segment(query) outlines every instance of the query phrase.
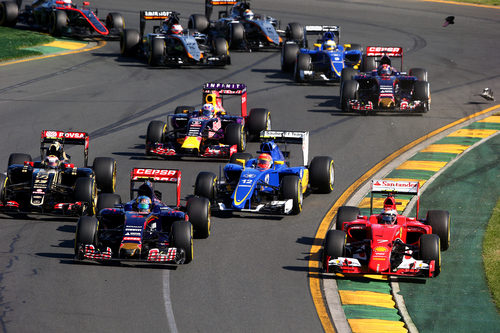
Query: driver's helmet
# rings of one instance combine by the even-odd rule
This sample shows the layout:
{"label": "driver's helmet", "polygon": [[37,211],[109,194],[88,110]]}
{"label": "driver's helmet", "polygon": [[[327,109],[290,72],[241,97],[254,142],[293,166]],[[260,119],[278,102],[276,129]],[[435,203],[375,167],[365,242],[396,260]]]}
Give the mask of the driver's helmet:
{"label": "driver's helmet", "polygon": [[272,157],[268,154],[267,153],[263,153],[258,156],[257,164],[257,168],[258,167],[265,170],[271,168],[273,161]]}
{"label": "driver's helmet", "polygon": [[377,72],[379,76],[390,76],[392,74],[392,70],[390,65],[388,64],[383,64],[381,65],[380,65]]}
{"label": "driver's helmet", "polygon": [[50,145],[47,151],[47,155],[52,155],[62,159],[63,156],[63,149],[62,145],[58,142],[57,141]]}
{"label": "driver's helmet", "polygon": [[254,14],[250,9],[246,9],[243,14],[243,17],[247,20],[253,20],[254,18]]}
{"label": "driver's helmet", "polygon": [[397,219],[397,211],[392,209],[387,209],[389,210],[383,210],[380,215],[379,219],[379,223],[382,224],[395,224],[395,223]]}
{"label": "driver's helmet", "polygon": [[325,50],[332,51],[336,49],[336,44],[334,40],[328,39],[330,40],[325,41],[323,45],[323,49]]}
{"label": "driver's helmet", "polygon": [[211,118],[214,114],[214,108],[213,104],[205,103],[202,108],[202,112],[203,116]]}
{"label": "driver's helmet", "polygon": [[183,31],[183,29],[181,25],[179,24],[176,24],[172,25],[171,29],[171,33],[174,34],[181,34]]}
{"label": "driver's helmet", "polygon": [[46,167],[52,169],[56,169],[59,167],[60,163],[60,161],[58,157],[53,155],[50,155],[45,158],[44,163]]}
{"label": "driver's helmet", "polygon": [[63,0],[64,4],[68,4],[66,5],[72,4],[72,1],[70,0]]}
{"label": "driver's helmet", "polygon": [[137,208],[138,212],[143,213],[149,213],[151,209],[151,204],[152,202],[150,198],[149,197],[142,195],[144,196],[139,196],[136,200]]}

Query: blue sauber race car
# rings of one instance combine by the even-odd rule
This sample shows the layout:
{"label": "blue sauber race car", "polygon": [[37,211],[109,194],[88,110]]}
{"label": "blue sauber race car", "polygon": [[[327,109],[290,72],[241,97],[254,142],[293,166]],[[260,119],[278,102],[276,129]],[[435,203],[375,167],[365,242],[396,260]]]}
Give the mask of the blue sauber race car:
{"label": "blue sauber race car", "polygon": [[33,3],[22,8],[22,0],[4,1],[0,2],[0,26],[15,26],[18,22],[29,26],[35,29],[47,30],[50,34],[55,36],[66,35],[86,37],[95,35],[101,37],[118,37],[123,30],[125,24],[122,15],[118,13],[109,13],[106,18],[104,24],[97,16],[97,9],[91,10],[90,5],[86,0],[80,8],[70,0],[39,0],[33,1]]}
{"label": "blue sauber race car", "polygon": [[[402,72],[403,64],[403,47],[393,47],[369,46],[365,54],[365,68],[369,71],[361,73],[349,68],[345,68],[342,73],[342,80],[340,88],[340,99],[342,111],[367,114],[373,112],[408,112],[423,113],[429,111],[431,102],[430,85],[427,79],[427,71],[422,68],[411,68],[409,74]],[[394,68],[390,58],[401,58],[400,69]]]}
{"label": "blue sauber race car", "polygon": [[[169,169],[134,168],[131,173],[130,197],[134,199],[122,205],[120,196],[116,194],[108,194],[100,195],[97,204],[99,210],[97,217],[84,216],[79,219],[77,226],[75,238],[75,260],[89,260],[102,262],[117,261],[139,261],[151,263],[162,263],[185,264],[190,262],[193,258],[193,234],[200,238],[207,238],[210,233],[210,202],[205,198],[191,198],[185,207],[180,206],[181,171]],[[167,205],[161,201],[162,194],[154,188],[153,183],[175,183],[177,187],[176,196],[176,204],[171,206]],[[134,187],[137,182],[143,183],[138,187]]]}
{"label": "blue sauber race car", "polygon": [[[208,198],[214,205],[214,209],[221,211],[233,211],[257,213],[298,214],[302,209],[303,197],[309,189],[321,193],[328,193],[333,190],[334,182],[334,163],[332,158],[327,156],[316,156],[308,165],[308,149],[309,133],[296,131],[262,131],[261,136],[262,141],[258,158],[253,158],[249,153],[237,153],[231,156],[230,163],[223,168],[224,178],[219,180],[215,174],[208,172],[199,173],[196,180],[194,192],[195,196]],[[290,167],[285,157],[290,157],[289,151],[281,150],[277,143],[302,144],[303,166]]]}
{"label": "blue sauber race car", "polygon": [[[120,51],[123,56],[138,56],[147,59],[149,66],[171,66],[194,65],[223,66],[230,64],[230,59],[227,42],[224,38],[217,38],[210,41],[206,35],[196,31],[185,31],[180,24],[179,17],[179,13],[172,11],[160,11],[146,10],[140,12],[140,30],[130,29],[125,29],[122,34],[120,40]],[[154,26],[152,33],[145,34],[146,22],[151,21],[163,21],[161,25]]]}
{"label": "blue sauber race car", "polygon": [[[287,41],[283,46],[281,53],[281,69],[285,72],[293,72],[294,78],[296,82],[322,81],[327,81],[340,82],[343,68],[351,68],[355,70],[361,69],[363,57],[362,47],[357,44],[351,44],[339,45],[340,35],[340,28],[337,26],[304,26],[304,37],[299,43],[292,41]],[[313,49],[308,49],[308,43],[307,36],[313,34],[318,35]]]}

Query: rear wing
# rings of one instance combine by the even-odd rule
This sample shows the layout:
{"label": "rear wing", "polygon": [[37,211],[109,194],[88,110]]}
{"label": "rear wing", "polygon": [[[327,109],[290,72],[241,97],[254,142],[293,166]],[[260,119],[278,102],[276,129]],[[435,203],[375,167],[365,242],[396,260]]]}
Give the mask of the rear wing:
{"label": "rear wing", "polygon": [[216,92],[220,95],[237,95],[241,96],[241,117],[247,117],[247,88],[245,84],[239,83],[205,83],[203,86],[203,96],[202,105],[206,103],[213,103],[207,100],[207,97],[215,92]]}
{"label": "rear wing", "polygon": [[403,68],[403,49],[402,47],[398,47],[390,46],[392,47],[376,46],[368,46],[366,49],[366,56],[372,57],[376,57],[375,61],[380,64],[381,64],[381,59],[384,55],[390,58],[400,58],[401,60],[401,70],[400,68],[401,72]]}
{"label": "rear wing", "polygon": [[373,193],[399,194],[405,194],[410,195],[417,196],[417,208],[416,210],[418,219],[419,202],[420,190],[420,183],[417,181],[404,181],[382,180],[372,180],[371,188],[370,211],[370,215],[372,214],[373,198]]}
{"label": "rear wing", "polygon": [[180,14],[180,13],[174,11],[154,10],[142,10],[144,11],[140,11],[140,34],[141,38],[144,35],[145,27],[147,21],[163,21],[172,18],[179,20],[178,18]]}
{"label": "rear wing", "polygon": [[308,165],[309,136],[309,131],[292,131],[270,130],[263,130],[260,134],[261,141],[265,141],[272,140],[277,143],[294,144],[302,144],[303,162],[304,166]]}
{"label": "rear wing", "polygon": [[313,35],[317,35],[322,34],[326,32],[331,32],[333,35],[335,43],[339,44],[340,38],[340,27],[335,25],[307,25],[309,26],[304,26],[304,39],[302,42],[304,48],[308,48],[308,43],[307,36]]}
{"label": "rear wing", "polygon": [[[226,10],[222,13],[228,14],[228,7],[236,4],[240,1],[232,0],[205,0],[205,16],[206,16],[208,20],[210,20],[213,9],[213,7],[226,6]],[[242,1],[247,3],[249,1]],[[219,16],[220,18],[220,13]]]}
{"label": "rear wing", "polygon": [[48,148],[45,144],[51,144],[57,142],[64,146],[68,144],[73,145],[84,145],[84,163],[86,168],[88,164],[89,133],[83,132],[69,131],[67,132],[55,130],[42,130],[41,133],[40,147],[41,157],[42,161],[45,157]]}
{"label": "rear wing", "polygon": [[180,205],[181,176],[181,171],[177,169],[165,169],[143,168],[135,168],[131,170],[130,181],[130,197],[133,198],[136,191],[137,193],[139,189],[134,187],[136,183],[141,182],[149,181],[153,183],[176,183],[176,206],[179,207]]}

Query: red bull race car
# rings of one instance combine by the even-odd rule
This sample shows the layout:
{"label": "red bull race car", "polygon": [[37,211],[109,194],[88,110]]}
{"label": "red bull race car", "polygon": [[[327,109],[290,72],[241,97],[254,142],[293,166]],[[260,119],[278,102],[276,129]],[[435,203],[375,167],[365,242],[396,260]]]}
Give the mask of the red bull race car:
{"label": "red bull race car", "polygon": [[97,9],[91,9],[89,1],[84,1],[82,6],[78,6],[70,0],[35,0],[31,5],[27,5],[22,9],[22,0],[4,1],[0,2],[0,26],[14,26],[18,23],[27,25],[34,29],[47,30],[51,35],[56,36],[64,35],[86,37],[90,36],[109,37],[118,37],[125,27],[124,19],[120,13],[113,12],[108,14],[104,20],[99,19]]}
{"label": "red bull race car", "polygon": [[[419,203],[419,182],[407,181],[373,180],[371,185],[370,216],[361,216],[359,207],[344,206],[340,207],[337,213],[336,228],[328,231],[325,239],[323,251],[323,267],[325,272],[346,275],[380,274],[386,276],[390,275],[412,277],[435,277],[439,275],[441,268],[441,251],[448,249],[450,241],[450,215],[448,211],[440,210],[429,210],[425,219],[419,219],[418,215]],[[408,217],[398,214],[395,194],[417,196],[416,217]],[[379,214],[373,214],[373,193],[386,195],[383,205],[383,211]]]}
{"label": "red bull race car", "polygon": [[[178,106],[173,114],[169,114],[166,122],[160,121],[152,121],[148,126],[146,137],[146,155],[169,157],[181,157],[185,156],[204,157],[227,159],[236,152],[241,152],[246,149],[247,135],[251,138],[258,137],[260,131],[271,129],[271,116],[269,110],[262,108],[253,108],[247,114],[247,88],[245,84],[235,83],[206,83],[203,87],[203,106],[200,110],[190,106]],[[230,115],[223,106],[223,95],[240,96],[241,104],[240,115]]]}
{"label": "red bull race car", "polygon": [[[130,182],[130,202],[122,203],[119,194],[100,194],[98,201],[98,213],[96,217],[85,216],[81,217],[78,222],[75,237],[75,261],[87,260],[101,262],[122,261],[168,264],[186,264],[193,260],[193,235],[203,239],[210,235],[210,204],[208,200],[203,198],[191,198],[185,207],[180,205],[181,171],[174,169],[135,168],[131,171]],[[176,185],[176,204],[168,205],[162,202],[162,193],[154,187],[159,183],[172,183]]]}

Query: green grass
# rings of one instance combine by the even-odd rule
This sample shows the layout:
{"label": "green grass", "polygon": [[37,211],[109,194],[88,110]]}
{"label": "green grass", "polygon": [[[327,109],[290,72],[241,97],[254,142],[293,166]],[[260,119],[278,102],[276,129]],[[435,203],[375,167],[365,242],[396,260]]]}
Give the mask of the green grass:
{"label": "green grass", "polygon": [[32,31],[15,29],[4,27],[0,27],[0,45],[3,45],[0,49],[0,61],[10,60],[14,59],[34,56],[41,55],[41,52],[29,50],[23,50],[23,48],[45,44],[55,40],[51,36]]}
{"label": "green grass", "polygon": [[498,311],[500,311],[500,241],[499,243],[500,235],[500,200],[499,198],[488,225],[483,243],[483,257],[486,275],[488,284]]}

